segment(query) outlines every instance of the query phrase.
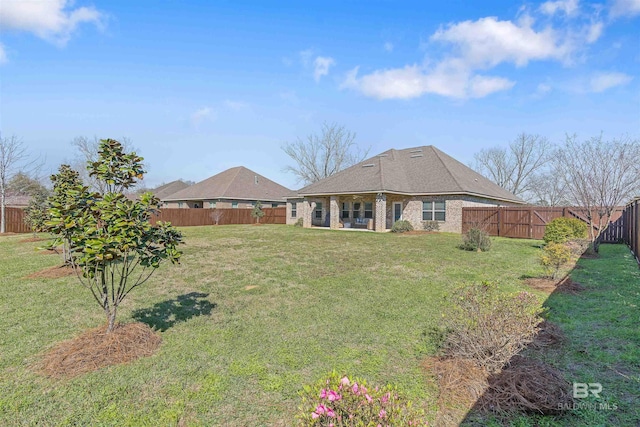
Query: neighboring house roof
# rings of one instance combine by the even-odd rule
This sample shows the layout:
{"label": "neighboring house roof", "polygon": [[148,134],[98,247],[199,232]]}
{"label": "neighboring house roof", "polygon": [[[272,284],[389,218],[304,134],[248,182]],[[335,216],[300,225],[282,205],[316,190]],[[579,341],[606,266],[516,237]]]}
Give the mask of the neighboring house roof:
{"label": "neighboring house roof", "polygon": [[32,197],[30,195],[12,194],[6,194],[5,199],[5,206],[10,207],[24,207],[28,206],[30,202]]}
{"label": "neighboring house roof", "polygon": [[189,187],[190,185],[181,180],[176,180],[165,184],[164,184],[154,189],[150,190],[155,196],[162,200],[171,195],[177,192]]}
{"label": "neighboring house roof", "polygon": [[432,145],[398,150],[392,149],[370,158],[299,190],[298,194],[302,196],[382,192],[415,195],[465,194],[518,203],[525,203],[514,195]]}
{"label": "neighboring house roof", "polygon": [[291,190],[253,171],[244,167],[243,166],[231,168],[162,199],[164,201],[201,200],[229,199],[246,200],[274,201],[283,202],[287,195],[291,194]]}

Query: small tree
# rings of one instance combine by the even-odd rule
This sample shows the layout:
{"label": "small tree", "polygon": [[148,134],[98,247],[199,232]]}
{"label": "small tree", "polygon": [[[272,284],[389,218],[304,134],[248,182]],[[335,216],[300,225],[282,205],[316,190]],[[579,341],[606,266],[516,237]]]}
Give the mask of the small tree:
{"label": "small tree", "polygon": [[69,166],[64,164],[59,167],[58,173],[50,177],[53,184],[53,191],[47,200],[48,208],[44,231],[52,233],[55,237],[50,247],[62,246],[63,261],[67,265],[72,265],[71,251],[73,247],[73,237],[81,232],[82,228],[80,221],[87,203],[91,196],[87,187],[83,185],[78,173]]}
{"label": "small tree", "polygon": [[144,173],[141,158],[134,153],[126,154],[117,140],[101,140],[98,160],[88,163],[89,175],[99,180],[105,192],[89,193],[81,183],[77,183],[70,191],[80,198],[74,209],[67,210],[51,209],[51,224],[59,228],[69,226],[72,251],[71,262],[82,284],[90,290],[94,298],[104,311],[107,318],[107,332],[113,331],[119,305],[132,290],[146,282],[163,261],[178,262],[182,253],[177,248],[182,241],[182,235],[168,223],[158,222],[155,226],[150,223],[151,216],[159,209],[159,200],[150,193],[146,193],[137,200],[129,200],[121,192],[134,186]]}
{"label": "small tree", "polygon": [[262,208],[262,205],[260,201],[257,201],[254,205],[251,214],[252,217],[256,218],[256,223],[260,223],[260,218],[262,218],[265,214]]}
{"label": "small tree", "polygon": [[224,211],[223,211],[219,209],[214,209],[212,213],[211,212],[211,216],[213,220],[215,225],[219,225],[220,221],[224,218]]}
{"label": "small tree", "polygon": [[545,245],[540,261],[547,273],[548,277],[555,280],[557,277],[560,270],[571,261],[571,256],[572,256],[570,248],[566,245],[561,243],[554,243],[552,242]]}
{"label": "small tree", "polygon": [[38,192],[31,199],[28,206],[25,209],[25,214],[24,221],[27,226],[29,226],[33,233],[34,237],[36,237],[36,233],[41,232],[46,230],[46,222],[48,218],[48,206],[46,193]]}

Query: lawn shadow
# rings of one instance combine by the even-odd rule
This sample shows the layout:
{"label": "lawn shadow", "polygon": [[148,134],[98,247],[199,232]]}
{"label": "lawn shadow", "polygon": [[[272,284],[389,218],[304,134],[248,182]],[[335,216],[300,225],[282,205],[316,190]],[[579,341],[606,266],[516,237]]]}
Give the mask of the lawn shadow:
{"label": "lawn shadow", "polygon": [[185,321],[197,316],[208,315],[218,305],[207,300],[208,293],[191,292],[172,299],[157,303],[151,308],[140,309],[136,310],[132,313],[132,317],[136,320],[146,324],[159,331],[163,332],[172,327],[177,323]]}

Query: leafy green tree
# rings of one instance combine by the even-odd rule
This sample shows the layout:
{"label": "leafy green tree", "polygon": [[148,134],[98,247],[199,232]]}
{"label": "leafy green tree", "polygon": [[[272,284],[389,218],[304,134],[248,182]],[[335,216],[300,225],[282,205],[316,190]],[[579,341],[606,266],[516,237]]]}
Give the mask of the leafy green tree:
{"label": "leafy green tree", "polygon": [[89,193],[81,183],[77,183],[71,191],[81,198],[71,210],[50,209],[51,217],[50,223],[60,228],[70,227],[71,261],[82,284],[90,290],[94,298],[104,311],[108,321],[107,332],[113,331],[119,305],[132,290],[148,281],[160,264],[166,260],[176,264],[182,255],[177,246],[182,243],[182,234],[168,223],[159,222],[152,226],[150,219],[159,210],[160,201],[150,193],[145,193],[137,200],[130,200],[122,193],[134,186],[143,175],[142,158],[133,153],[126,154],[117,140],[101,140],[98,161],[88,162],[89,175],[96,178],[103,184],[104,192]]}
{"label": "leafy green tree", "polygon": [[260,201],[257,201],[254,205],[251,214],[252,217],[256,218],[256,222],[258,223],[260,222],[260,218],[262,218],[265,214],[262,208],[262,205]]}
{"label": "leafy green tree", "polygon": [[71,251],[73,247],[73,238],[82,231],[81,219],[91,197],[88,187],[84,186],[77,172],[68,165],[63,164],[59,168],[58,173],[50,177],[53,184],[53,190],[47,201],[48,207],[48,217],[45,221],[45,226],[43,231],[47,231],[56,236],[50,247],[62,246],[63,262],[68,265],[72,264]]}
{"label": "leafy green tree", "polygon": [[24,223],[31,228],[35,238],[36,237],[36,233],[41,232],[46,230],[46,222],[48,218],[48,206],[46,193],[41,192],[37,192],[31,199],[28,206],[25,209]]}

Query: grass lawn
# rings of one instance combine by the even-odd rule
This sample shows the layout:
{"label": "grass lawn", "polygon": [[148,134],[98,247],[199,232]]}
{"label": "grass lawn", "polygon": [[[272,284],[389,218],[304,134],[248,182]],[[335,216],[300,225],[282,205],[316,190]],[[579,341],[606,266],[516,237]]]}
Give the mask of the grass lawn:
{"label": "grass lawn", "polygon": [[[491,251],[486,253],[464,252],[456,248],[461,236],[452,234],[404,235],[315,230],[266,225],[183,228],[187,242],[181,266],[162,266],[150,282],[131,294],[120,309],[119,321],[142,320],[160,330],[163,342],[157,354],[126,365],[112,367],[67,380],[53,380],[34,373],[31,366],[49,347],[105,322],[100,308],[74,277],[28,280],[25,276],[60,263],[59,256],[38,254],[37,243],[20,243],[27,235],[0,237],[0,411],[0,425],[223,425],[227,426],[292,425],[301,385],[317,381],[333,369],[377,383],[393,383],[419,405],[434,409],[436,390],[419,365],[423,358],[434,350],[425,332],[438,323],[444,308],[442,298],[452,285],[481,280],[499,280],[508,292],[525,288],[519,277],[539,275],[537,241],[494,238]],[[585,260],[575,277],[599,298],[591,306],[602,318],[586,332],[582,318],[571,315],[575,305],[563,296],[552,299],[552,319],[585,344],[570,344],[569,350],[550,361],[555,366],[574,369],[569,381],[591,382],[586,373],[610,387],[597,372],[607,361],[620,360],[613,366],[631,380],[611,374],[611,392],[621,386],[619,414],[626,420],[638,413],[638,296],[640,277],[632,261],[623,257],[626,247],[604,247],[602,260]],[[618,343],[608,351],[593,344],[601,335]],[[583,416],[573,412],[553,422],[571,425],[570,418]],[[621,294],[603,306],[602,298],[613,293]],[[607,413],[596,419],[607,425]],[[612,328],[608,322],[615,320],[622,328]],[[606,278],[607,290],[598,289]],[[613,313],[603,308],[618,307]]]}

